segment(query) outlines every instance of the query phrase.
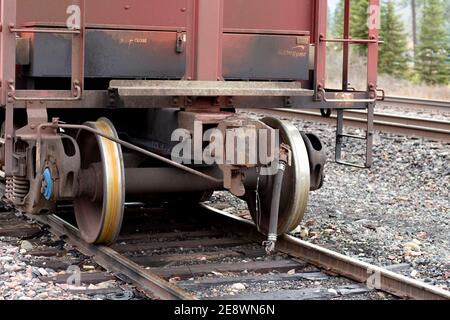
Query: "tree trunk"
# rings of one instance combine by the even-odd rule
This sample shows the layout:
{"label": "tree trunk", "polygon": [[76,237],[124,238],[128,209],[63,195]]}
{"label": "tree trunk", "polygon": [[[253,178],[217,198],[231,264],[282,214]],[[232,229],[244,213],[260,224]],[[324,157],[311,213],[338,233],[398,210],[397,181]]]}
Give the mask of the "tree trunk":
{"label": "tree trunk", "polygon": [[417,33],[417,15],[416,0],[411,0],[412,19],[412,23],[413,39],[413,45],[414,55],[416,55],[416,48],[418,44]]}

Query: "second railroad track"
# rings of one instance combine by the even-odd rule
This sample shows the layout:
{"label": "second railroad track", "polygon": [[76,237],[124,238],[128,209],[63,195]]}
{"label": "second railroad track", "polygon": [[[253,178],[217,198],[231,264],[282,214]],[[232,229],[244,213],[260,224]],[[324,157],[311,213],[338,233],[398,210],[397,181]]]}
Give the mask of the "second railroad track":
{"label": "second railroad track", "polygon": [[[411,136],[422,137],[434,140],[445,141],[450,141],[450,122],[443,120],[435,120],[416,117],[395,115],[375,112],[374,126],[377,131]],[[321,122],[331,124],[336,124],[336,115],[332,113],[330,117],[323,117],[319,110],[303,110],[281,109],[256,109],[251,112],[267,115],[290,119],[300,119],[310,121]],[[344,125],[359,128],[365,128],[367,121],[367,114],[365,111],[354,110],[350,111],[345,111],[344,118]]]}

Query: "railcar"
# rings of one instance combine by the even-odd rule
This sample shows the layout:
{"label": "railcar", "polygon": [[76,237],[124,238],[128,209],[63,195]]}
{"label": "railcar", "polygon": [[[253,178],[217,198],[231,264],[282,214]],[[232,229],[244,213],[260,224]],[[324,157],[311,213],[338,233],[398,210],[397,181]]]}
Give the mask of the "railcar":
{"label": "railcar", "polygon": [[[377,87],[378,17],[379,0],[370,0],[368,39],[353,39],[349,33],[350,0],[345,0],[344,31],[342,38],[332,39],[327,36],[327,0],[1,0],[0,65],[1,96],[0,187],[3,204],[32,215],[53,214],[60,203],[73,202],[78,227],[84,240],[90,243],[108,245],[115,241],[120,231],[126,201],[160,201],[197,202],[207,199],[213,191],[226,190],[246,200],[258,230],[267,236],[267,247],[270,252],[278,236],[299,226],[307,206],[309,193],[322,187],[325,156],[321,140],[312,133],[299,132],[291,123],[271,118],[258,119],[236,111],[257,108],[321,109],[326,116],[328,110],[337,109],[336,160],[342,164],[343,114],[344,109],[367,109],[368,123],[366,139],[367,155],[363,167],[370,167],[374,108],[383,91]],[[356,91],[348,86],[349,49],[352,44],[367,45],[368,65],[366,90]],[[343,88],[330,90],[326,83],[327,46],[329,42],[343,43]]]}

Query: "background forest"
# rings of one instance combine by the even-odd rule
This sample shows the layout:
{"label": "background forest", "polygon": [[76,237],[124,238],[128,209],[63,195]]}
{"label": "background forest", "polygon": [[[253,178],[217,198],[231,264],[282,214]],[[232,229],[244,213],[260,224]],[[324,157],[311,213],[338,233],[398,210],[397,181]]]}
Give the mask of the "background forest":
{"label": "background forest", "polygon": [[[387,88],[389,95],[421,96],[425,98],[450,100],[450,0],[381,0],[381,21],[380,40],[385,42],[380,47],[379,65],[380,79],[380,87]],[[367,39],[369,0],[351,0],[351,37],[355,38]],[[367,46],[353,44],[351,54],[351,62],[350,73],[351,85],[359,89],[365,85]],[[341,87],[340,73],[342,66],[342,45],[329,45],[328,81],[330,86]],[[344,0],[330,0],[330,16],[329,37],[343,38]]]}

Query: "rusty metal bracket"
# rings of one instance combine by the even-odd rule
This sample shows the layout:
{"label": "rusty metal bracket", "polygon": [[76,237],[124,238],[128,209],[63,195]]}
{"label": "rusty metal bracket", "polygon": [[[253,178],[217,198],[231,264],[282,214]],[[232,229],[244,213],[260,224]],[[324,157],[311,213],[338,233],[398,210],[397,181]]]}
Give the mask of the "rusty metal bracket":
{"label": "rusty metal bracket", "polygon": [[183,53],[185,50],[186,37],[186,33],[184,32],[177,32],[176,43],[176,52],[179,54]]}
{"label": "rusty metal bracket", "polygon": [[323,87],[319,87],[318,90],[321,95],[324,102],[331,103],[374,103],[378,100],[377,99],[376,91],[368,91],[371,92],[375,92],[375,98],[371,99],[328,99],[326,95],[327,94],[324,88]]}
{"label": "rusty metal bracket", "polygon": [[381,88],[376,88],[376,90],[375,88],[376,92],[381,92],[381,96],[380,98],[377,94],[377,101],[385,101],[386,95],[385,90]]}

